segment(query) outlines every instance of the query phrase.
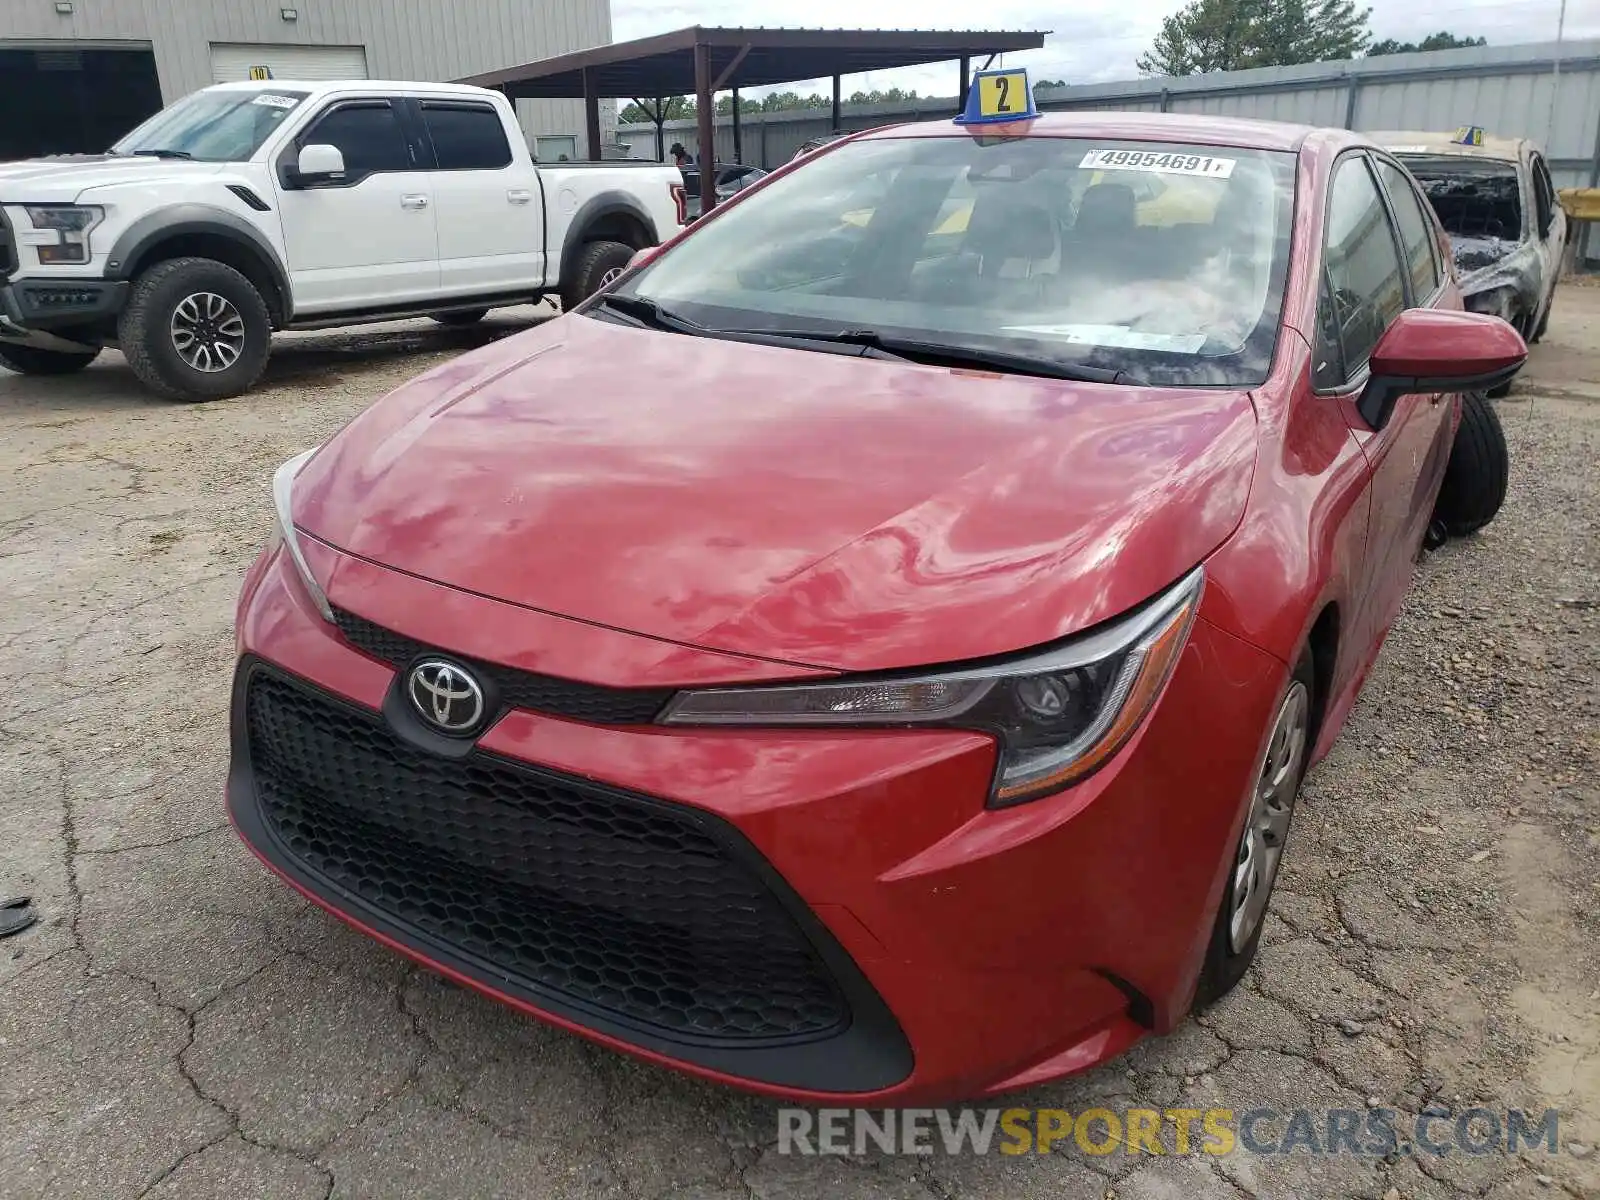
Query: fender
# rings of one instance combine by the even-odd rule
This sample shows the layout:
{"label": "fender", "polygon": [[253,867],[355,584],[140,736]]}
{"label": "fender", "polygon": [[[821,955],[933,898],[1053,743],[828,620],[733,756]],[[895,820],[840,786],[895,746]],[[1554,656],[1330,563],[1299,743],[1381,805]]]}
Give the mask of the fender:
{"label": "fender", "polygon": [[637,199],[621,191],[612,190],[599,193],[587,200],[574,215],[563,238],[557,284],[561,284],[570,278],[572,265],[586,239],[584,234],[598,222],[608,217],[623,216],[636,220],[643,226],[651,245],[659,244],[660,237],[654,221]]}
{"label": "fender", "polygon": [[276,289],[281,300],[282,317],[286,320],[291,316],[292,298],[287,270],[279,254],[260,230],[243,217],[226,209],[202,203],[184,203],[161,208],[137,220],[118,237],[110,252],[105,277],[110,280],[131,280],[142,259],[151,247],[169,238],[200,234],[221,237],[237,244],[259,265],[262,273]]}

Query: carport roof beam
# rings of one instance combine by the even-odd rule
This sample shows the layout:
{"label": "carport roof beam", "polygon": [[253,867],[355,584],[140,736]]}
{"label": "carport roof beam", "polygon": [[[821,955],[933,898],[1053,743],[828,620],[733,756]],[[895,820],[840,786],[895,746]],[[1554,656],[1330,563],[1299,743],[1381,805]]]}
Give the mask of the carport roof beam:
{"label": "carport roof beam", "polygon": [[1046,34],[1028,31],[830,30],[702,27],[696,26],[642,39],[583,50],[532,63],[468,77],[458,81],[502,90],[512,98],[582,98],[586,73],[594,95],[613,98],[696,94],[696,48],[704,47],[714,90],[774,85],[1041,48]]}

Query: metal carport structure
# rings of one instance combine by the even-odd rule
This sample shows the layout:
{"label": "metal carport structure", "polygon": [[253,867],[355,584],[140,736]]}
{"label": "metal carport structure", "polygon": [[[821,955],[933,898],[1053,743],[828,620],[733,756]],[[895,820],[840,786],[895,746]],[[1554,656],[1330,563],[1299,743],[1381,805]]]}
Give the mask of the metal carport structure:
{"label": "metal carport structure", "polygon": [[[834,128],[839,124],[840,76],[955,60],[960,62],[959,98],[967,92],[972,59],[1042,47],[1045,33],[1021,31],[828,30],[706,27],[695,26],[651,37],[575,52],[528,64],[472,76],[458,82],[497,89],[511,98],[582,98],[585,102],[588,158],[600,158],[599,99],[620,98],[655,102],[659,158],[663,98],[693,93],[696,100],[701,155],[714,152],[714,94],[732,90],[736,155],[739,143],[738,90],[831,77]],[[715,171],[700,171],[703,212],[715,207]]]}

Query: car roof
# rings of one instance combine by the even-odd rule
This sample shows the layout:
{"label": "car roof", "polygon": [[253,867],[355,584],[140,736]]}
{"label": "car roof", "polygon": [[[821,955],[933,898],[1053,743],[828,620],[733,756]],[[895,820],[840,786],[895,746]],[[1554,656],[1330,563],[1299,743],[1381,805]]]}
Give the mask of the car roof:
{"label": "car roof", "polygon": [[1521,160],[1523,149],[1529,145],[1528,140],[1521,138],[1485,137],[1482,145],[1476,146],[1462,144],[1456,140],[1456,132],[1394,131],[1381,131],[1367,134],[1370,140],[1393,153],[1401,150],[1438,155],[1451,155],[1513,162]]}
{"label": "car roof", "polygon": [[[1311,126],[1210,115],[1096,110],[1072,112],[1049,112],[1027,122],[1021,136],[1154,140],[1296,152],[1314,131]],[[863,139],[967,136],[978,131],[950,120],[887,127],[863,135]]]}
{"label": "car roof", "polygon": [[310,93],[310,98],[352,90],[460,96],[464,98],[483,99],[496,94],[490,90],[468,85],[430,82],[358,79],[329,81],[305,81],[290,79],[271,79],[273,80],[233,82],[212,85],[204,91],[239,91],[270,92],[287,88]]}

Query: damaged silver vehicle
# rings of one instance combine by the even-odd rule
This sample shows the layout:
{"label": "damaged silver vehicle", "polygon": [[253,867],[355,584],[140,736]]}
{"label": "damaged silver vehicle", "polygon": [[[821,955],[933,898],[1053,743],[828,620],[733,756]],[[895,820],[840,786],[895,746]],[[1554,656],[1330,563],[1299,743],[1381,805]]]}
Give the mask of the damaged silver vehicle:
{"label": "damaged silver vehicle", "polygon": [[1567,223],[1541,149],[1530,140],[1488,137],[1476,130],[1453,133],[1383,132],[1368,135],[1400,160],[1419,182],[1451,240],[1453,256],[1465,305],[1470,310],[1499,316],[1515,326],[1530,344],[1539,341],[1547,326],[1566,238]]}

